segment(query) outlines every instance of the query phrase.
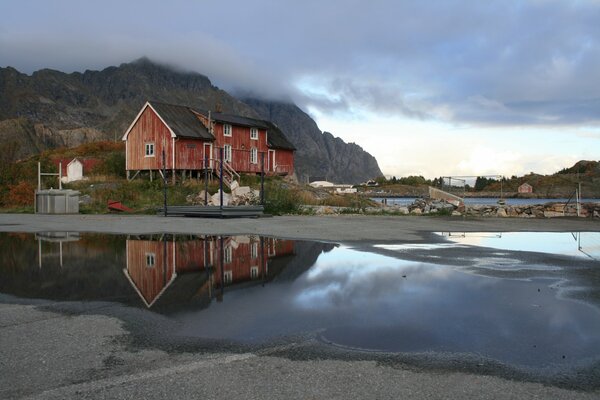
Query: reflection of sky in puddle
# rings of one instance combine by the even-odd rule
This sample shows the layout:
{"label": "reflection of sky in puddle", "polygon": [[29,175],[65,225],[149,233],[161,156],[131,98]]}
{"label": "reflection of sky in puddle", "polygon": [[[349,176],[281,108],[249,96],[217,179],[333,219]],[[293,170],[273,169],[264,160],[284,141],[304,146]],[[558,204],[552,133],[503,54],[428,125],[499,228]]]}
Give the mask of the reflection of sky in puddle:
{"label": "reflection of sky in puddle", "polygon": [[200,314],[196,312],[181,313],[174,316],[182,325],[182,334],[260,341],[270,337],[320,330],[324,339],[340,345],[366,349],[399,352],[450,352],[475,354],[518,365],[540,367],[581,362],[600,355],[600,314],[596,308],[588,304],[559,297],[556,290],[550,287],[558,280],[543,277],[526,280],[501,279],[470,274],[446,266],[402,260],[341,247],[321,255],[313,266],[293,282],[270,283],[263,288],[257,287],[228,293],[223,303],[215,304]]}
{"label": "reflection of sky in puddle", "polygon": [[558,232],[511,232],[507,233],[496,234],[486,233],[441,233],[439,234],[454,243],[461,245],[465,245],[485,247],[509,251],[521,251],[536,252],[567,256],[588,257],[596,259],[600,259],[600,232],[584,232],[580,233]]}
{"label": "reflection of sky in puddle", "polygon": [[[215,238],[160,237],[162,239],[91,236],[84,235],[61,245],[55,236],[0,235],[0,246],[12,256],[0,259],[0,291],[26,297],[74,301],[115,300],[150,308],[150,312],[161,312],[173,319],[180,335],[260,342],[286,335],[315,334],[338,345],[373,350],[403,352],[470,353],[513,364],[538,368],[555,365],[571,368],[600,357],[600,313],[597,306],[599,284],[597,261],[547,255],[577,254],[578,244],[590,253],[600,238],[598,232],[574,237],[569,234],[512,233],[508,234],[467,234],[465,238],[453,236],[441,244],[411,244],[375,246],[374,253],[317,242],[296,242],[272,239]],[[261,257],[252,258],[252,243],[258,243],[257,250],[263,248],[264,269],[258,268],[259,276],[251,275],[252,268]],[[234,243],[237,249],[226,261],[221,252]],[[140,295],[152,299],[152,306],[140,304]],[[160,250],[172,251],[173,257],[160,257]],[[232,279],[225,283],[226,272]]]}

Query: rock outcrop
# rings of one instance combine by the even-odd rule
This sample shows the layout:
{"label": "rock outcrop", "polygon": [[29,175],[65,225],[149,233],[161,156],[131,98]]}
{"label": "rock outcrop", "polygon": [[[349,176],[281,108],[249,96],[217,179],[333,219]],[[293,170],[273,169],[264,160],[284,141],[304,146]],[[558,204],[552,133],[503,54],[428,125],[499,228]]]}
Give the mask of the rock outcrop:
{"label": "rock outcrop", "polygon": [[322,132],[313,119],[294,104],[247,98],[241,99],[256,111],[261,118],[273,121],[283,130],[297,149],[295,155],[298,167],[296,171],[299,181],[306,183],[309,178],[317,176],[336,183],[360,183],[383,175],[375,158],[355,143],[346,143],[341,139],[328,132]]}

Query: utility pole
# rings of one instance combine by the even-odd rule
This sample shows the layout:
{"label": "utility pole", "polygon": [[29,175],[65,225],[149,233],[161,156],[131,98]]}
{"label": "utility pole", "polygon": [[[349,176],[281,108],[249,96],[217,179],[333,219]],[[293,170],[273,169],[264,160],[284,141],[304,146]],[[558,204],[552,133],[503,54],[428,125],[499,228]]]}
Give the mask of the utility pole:
{"label": "utility pole", "polygon": [[224,148],[220,148],[220,210],[224,209],[223,208],[224,195],[223,192],[223,166]]}
{"label": "utility pole", "polygon": [[163,173],[163,203],[164,217],[167,217],[167,188],[166,167],[166,158],[164,144],[162,150]]}
{"label": "utility pole", "polygon": [[260,199],[260,203],[263,207],[264,205],[264,154],[265,156],[264,152],[261,152],[261,184]]}

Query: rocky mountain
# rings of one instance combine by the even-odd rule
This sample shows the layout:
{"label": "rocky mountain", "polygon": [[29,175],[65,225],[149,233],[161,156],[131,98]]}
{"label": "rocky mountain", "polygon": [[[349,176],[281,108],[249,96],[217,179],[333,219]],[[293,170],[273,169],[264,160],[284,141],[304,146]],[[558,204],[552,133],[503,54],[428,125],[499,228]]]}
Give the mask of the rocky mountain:
{"label": "rocky mountain", "polygon": [[[47,148],[76,146],[86,142],[102,140],[119,140],[145,101],[150,99],[202,109],[219,109],[224,112],[253,117],[271,118],[288,136],[297,148],[297,170],[300,176],[325,176],[332,180],[342,182],[357,182],[382,174],[375,159],[355,144],[347,144],[327,133],[322,133],[311,118],[293,104],[274,103],[250,100],[248,105],[213,85],[207,77],[199,73],[183,71],[143,59],[98,71],[77,72],[68,74],[53,70],[45,69],[26,75],[10,67],[0,68],[0,143],[17,143],[16,159],[37,153]],[[265,114],[265,109],[273,110]]]}
{"label": "rocky mountain", "polygon": [[594,175],[600,177],[600,161],[594,161],[582,160],[575,163],[571,168],[564,168],[556,173],[560,175],[571,174],[577,174]]}
{"label": "rocky mountain", "polygon": [[262,119],[270,120],[282,128],[297,149],[296,156],[298,167],[296,172],[300,181],[305,182],[311,177],[319,176],[333,182],[356,183],[365,182],[369,179],[383,175],[374,157],[354,143],[347,143],[328,132],[321,132],[313,119],[294,104],[246,98],[243,101],[254,109]]}

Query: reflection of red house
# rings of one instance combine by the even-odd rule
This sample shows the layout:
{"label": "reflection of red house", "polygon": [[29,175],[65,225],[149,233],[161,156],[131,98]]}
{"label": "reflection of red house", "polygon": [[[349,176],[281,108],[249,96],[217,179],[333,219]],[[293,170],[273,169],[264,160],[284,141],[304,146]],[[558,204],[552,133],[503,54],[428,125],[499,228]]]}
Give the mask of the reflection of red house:
{"label": "reflection of red house", "polygon": [[294,254],[294,241],[242,236],[223,238],[221,247],[221,239],[216,237],[197,238],[184,241],[177,237],[170,240],[128,239],[126,243],[127,263],[124,273],[147,307],[152,307],[178,277],[184,274],[196,272],[209,272],[208,286],[205,280],[198,282],[197,292],[206,292],[210,298],[214,289],[251,281],[265,279],[268,275],[268,262],[272,257]]}
{"label": "reflection of red house", "polygon": [[[131,172],[148,171],[156,171],[160,173],[163,168],[174,175],[178,172],[194,176],[207,169],[213,171],[217,167],[216,160],[221,160],[220,151],[222,150],[227,169],[232,169],[238,173],[260,173],[262,157],[265,163],[265,173],[283,175],[293,174],[294,147],[277,126],[268,121],[220,113],[213,113],[195,110],[189,107],[168,104],[152,101],[145,104],[123,137],[126,144],[126,169],[129,178]],[[163,150],[165,158],[163,166]]]}

